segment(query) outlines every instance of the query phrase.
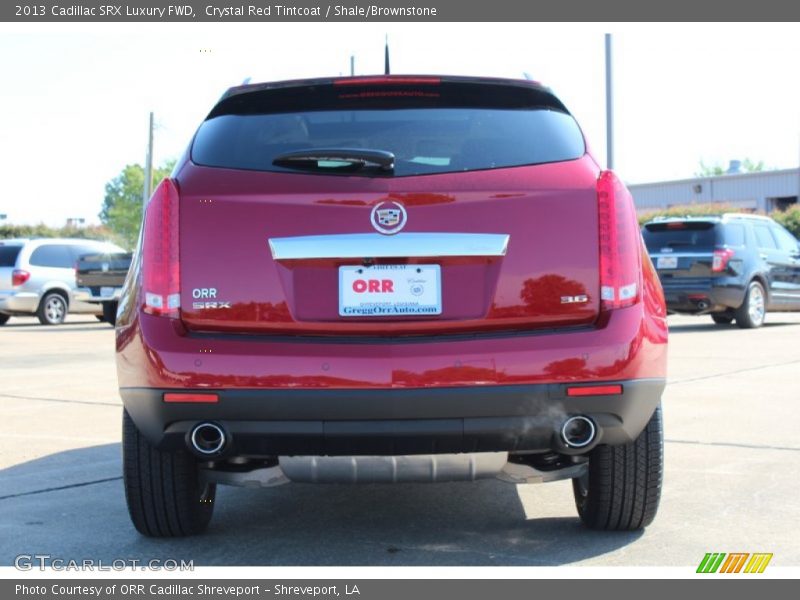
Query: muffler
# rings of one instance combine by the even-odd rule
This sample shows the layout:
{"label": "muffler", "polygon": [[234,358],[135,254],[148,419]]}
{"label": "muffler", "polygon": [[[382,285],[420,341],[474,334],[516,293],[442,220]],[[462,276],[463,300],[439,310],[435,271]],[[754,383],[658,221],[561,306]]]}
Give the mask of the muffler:
{"label": "muffler", "polygon": [[210,456],[220,454],[227,442],[227,437],[224,430],[218,425],[209,422],[205,422],[197,425],[192,429],[189,440],[191,446],[194,451],[202,456]]}
{"label": "muffler", "polygon": [[560,431],[561,439],[568,448],[583,448],[590,445],[595,439],[597,434],[597,429],[593,421],[590,418],[580,415],[569,417],[563,424]]}

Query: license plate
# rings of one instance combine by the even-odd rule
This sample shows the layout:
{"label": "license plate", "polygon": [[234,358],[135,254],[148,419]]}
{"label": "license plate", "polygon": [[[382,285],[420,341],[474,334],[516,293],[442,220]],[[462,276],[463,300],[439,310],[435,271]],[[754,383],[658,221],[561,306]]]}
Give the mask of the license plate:
{"label": "license plate", "polygon": [[441,289],[441,273],[439,265],[376,265],[368,267],[356,266],[339,266],[339,316],[346,317],[416,316],[423,315],[438,315],[442,313]]}
{"label": "license plate", "polygon": [[657,257],[656,269],[673,269],[677,268],[678,257],[673,256],[665,257]]}
{"label": "license plate", "polygon": [[101,297],[105,298],[109,298],[114,296],[116,288],[112,287],[101,287],[100,292]]}

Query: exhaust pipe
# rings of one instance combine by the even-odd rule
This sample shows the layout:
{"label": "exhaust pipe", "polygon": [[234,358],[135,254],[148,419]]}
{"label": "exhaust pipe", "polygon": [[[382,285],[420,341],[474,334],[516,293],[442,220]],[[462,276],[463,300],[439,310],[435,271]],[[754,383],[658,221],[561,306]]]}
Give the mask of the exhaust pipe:
{"label": "exhaust pipe", "polygon": [[562,426],[561,431],[561,439],[569,448],[582,448],[588,446],[595,440],[597,431],[594,422],[587,417],[579,415],[573,416],[567,419]]}
{"label": "exhaust pipe", "polygon": [[191,432],[190,441],[192,448],[198,453],[205,456],[219,454],[226,444],[227,438],[223,429],[219,426],[213,423],[206,422],[196,425]]}
{"label": "exhaust pipe", "polygon": [[697,307],[701,310],[705,310],[709,308],[709,303],[705,301],[700,301],[699,303],[698,301]]}

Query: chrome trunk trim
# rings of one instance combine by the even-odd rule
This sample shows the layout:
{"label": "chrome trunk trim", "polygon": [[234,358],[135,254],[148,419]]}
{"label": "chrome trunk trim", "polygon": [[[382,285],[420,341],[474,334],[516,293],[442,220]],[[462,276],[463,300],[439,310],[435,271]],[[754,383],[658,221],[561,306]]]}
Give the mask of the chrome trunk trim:
{"label": "chrome trunk trim", "polygon": [[270,238],[268,241],[274,260],[360,258],[383,258],[479,256],[505,256],[510,237],[506,234],[440,233],[402,233],[392,236],[388,236],[375,233],[364,233]]}

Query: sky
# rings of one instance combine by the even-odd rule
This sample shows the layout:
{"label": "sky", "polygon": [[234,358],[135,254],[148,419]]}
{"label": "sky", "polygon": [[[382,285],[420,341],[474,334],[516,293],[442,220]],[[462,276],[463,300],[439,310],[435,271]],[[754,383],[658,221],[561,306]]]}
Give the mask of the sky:
{"label": "sky", "polygon": [[800,159],[800,81],[796,67],[800,53],[800,24],[603,24],[477,23],[473,24],[355,23],[305,23],[0,24],[0,214],[7,214],[7,222],[63,225],[67,218],[83,218],[97,224],[106,184],[127,164],[145,161],[148,111],[155,111],[155,164],[181,155],[197,127],[224,90],[245,80],[264,81],[349,74],[350,55],[356,56],[356,74],[382,73],[384,35],[389,35],[392,72],[522,77],[524,72],[551,87],[578,120],[600,164],[606,164],[604,33],[613,33],[613,57],[615,169],[629,184],[692,177],[700,162],[727,166],[729,159],[763,160],[768,168],[796,168]]}

